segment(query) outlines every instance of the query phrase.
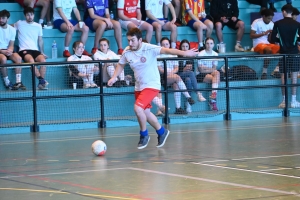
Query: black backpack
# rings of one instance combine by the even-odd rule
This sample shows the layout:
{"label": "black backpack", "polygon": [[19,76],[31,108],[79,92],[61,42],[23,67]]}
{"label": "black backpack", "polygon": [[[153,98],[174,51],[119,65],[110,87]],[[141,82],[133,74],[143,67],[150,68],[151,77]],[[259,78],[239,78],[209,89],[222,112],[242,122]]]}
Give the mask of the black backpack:
{"label": "black backpack", "polygon": [[[248,66],[244,65],[238,65],[236,66],[232,66],[229,71],[228,74],[228,76],[229,80],[233,81],[238,80],[253,80],[257,79],[256,73],[257,72]],[[225,76],[224,79],[226,79]]]}

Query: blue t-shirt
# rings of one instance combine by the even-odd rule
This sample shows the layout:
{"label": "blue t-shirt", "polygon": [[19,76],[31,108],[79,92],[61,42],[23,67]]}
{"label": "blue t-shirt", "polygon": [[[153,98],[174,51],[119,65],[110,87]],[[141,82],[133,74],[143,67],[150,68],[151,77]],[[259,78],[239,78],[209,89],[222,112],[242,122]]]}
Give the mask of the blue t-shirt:
{"label": "blue t-shirt", "polygon": [[88,13],[88,9],[93,8],[94,10],[95,15],[97,15],[101,17],[105,17],[105,9],[108,8],[109,8],[108,0],[86,0],[86,13]]}

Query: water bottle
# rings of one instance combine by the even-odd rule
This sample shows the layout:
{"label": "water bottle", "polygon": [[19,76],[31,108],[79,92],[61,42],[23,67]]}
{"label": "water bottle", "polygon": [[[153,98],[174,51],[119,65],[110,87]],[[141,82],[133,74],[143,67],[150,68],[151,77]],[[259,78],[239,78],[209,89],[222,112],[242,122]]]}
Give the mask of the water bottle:
{"label": "water bottle", "polygon": [[114,15],[113,11],[110,11],[110,19],[114,19]]}
{"label": "water bottle", "polygon": [[57,45],[55,39],[52,44],[52,59],[56,59],[57,57]]}

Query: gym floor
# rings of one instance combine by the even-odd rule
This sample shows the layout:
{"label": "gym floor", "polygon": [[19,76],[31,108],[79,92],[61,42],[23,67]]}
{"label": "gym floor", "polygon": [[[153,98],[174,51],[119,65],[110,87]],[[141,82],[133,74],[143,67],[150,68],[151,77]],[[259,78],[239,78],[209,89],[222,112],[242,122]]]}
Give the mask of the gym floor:
{"label": "gym floor", "polygon": [[[164,147],[159,149],[155,147],[157,143],[156,135],[153,129],[149,127],[151,140],[145,149],[140,150],[136,149],[139,138],[139,127],[114,128],[20,134],[0,135],[0,200],[42,200],[53,199],[66,200],[97,199],[136,200],[140,199],[171,200],[224,200],[268,199],[283,200],[300,199],[300,141],[299,116],[288,118],[279,118],[216,122],[206,123],[176,124],[169,125],[170,135]],[[91,150],[91,144],[98,139],[103,140],[107,145],[108,150],[104,156],[94,156]]]}

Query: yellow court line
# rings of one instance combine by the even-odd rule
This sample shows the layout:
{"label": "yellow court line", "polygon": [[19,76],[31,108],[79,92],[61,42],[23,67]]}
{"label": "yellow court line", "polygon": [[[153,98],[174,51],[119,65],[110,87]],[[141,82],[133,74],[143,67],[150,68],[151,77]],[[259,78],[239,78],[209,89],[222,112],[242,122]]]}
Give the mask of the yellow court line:
{"label": "yellow court line", "polygon": [[112,196],[100,195],[92,194],[78,193],[78,192],[76,193],[84,196],[98,197],[102,197],[115,199],[130,200],[138,200],[140,199],[132,198],[128,198],[122,197]]}
{"label": "yellow court line", "polygon": [[6,190],[21,191],[36,192],[46,193],[50,193],[65,194],[69,194],[71,193],[58,191],[52,190],[38,190],[30,189],[14,188],[0,188],[0,190]]}

